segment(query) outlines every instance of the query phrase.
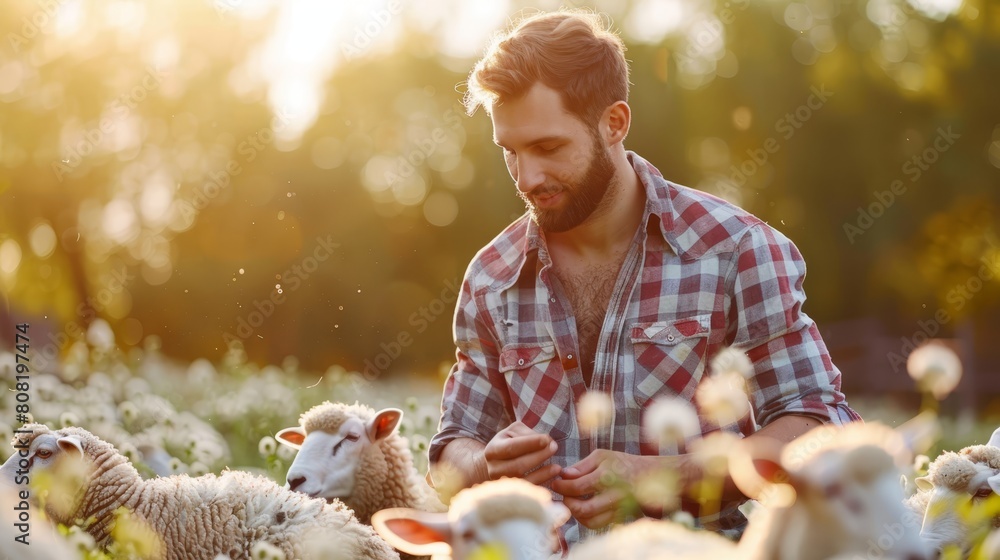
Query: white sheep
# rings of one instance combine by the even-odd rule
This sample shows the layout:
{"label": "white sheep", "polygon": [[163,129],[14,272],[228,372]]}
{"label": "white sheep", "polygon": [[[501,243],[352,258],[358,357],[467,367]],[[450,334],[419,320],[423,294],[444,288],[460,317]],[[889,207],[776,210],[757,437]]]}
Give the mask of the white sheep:
{"label": "white sheep", "polygon": [[446,509],[426,482],[416,471],[407,440],[396,431],[403,412],[393,408],[377,411],[365,405],[325,402],[310,409],[301,415],[299,426],[283,429],[276,434],[276,439],[281,443],[299,450],[286,476],[286,487],[313,497],[340,500],[353,509],[359,520],[368,525],[375,511],[396,507],[410,507],[427,511],[442,511]]}
{"label": "white sheep", "polygon": [[1000,516],[994,516],[988,511],[987,500],[1000,500],[997,496],[1000,492],[1000,429],[997,429],[987,444],[969,446],[957,452],[944,452],[929,465],[927,476],[915,480],[919,492],[907,499],[907,506],[920,514],[923,520],[921,536],[939,550],[948,547],[958,547],[967,557],[975,543],[983,537],[988,529],[1000,527]]}
{"label": "white sheep", "polygon": [[45,488],[44,509],[51,520],[68,525],[81,518],[98,546],[105,548],[125,533],[142,535],[137,539],[152,555],[168,560],[211,559],[220,554],[234,558],[249,558],[255,543],[271,543],[289,558],[309,558],[310,542],[320,535],[336,542],[343,559],[380,559],[399,558],[370,528],[358,522],[350,510],[338,502],[330,503],[285,490],[270,480],[235,471],[192,478],[186,475],[142,480],[133,466],[110,444],[80,428],[71,427],[53,431],[41,424],[30,424],[23,427],[31,434],[15,433],[14,448],[27,446],[27,458],[15,453],[0,469],[0,478],[23,485],[19,471],[26,471],[31,483]]}
{"label": "white sheep", "polygon": [[449,512],[426,512],[410,508],[395,508],[379,511],[372,518],[373,527],[379,534],[400,551],[414,555],[429,555],[450,557],[454,560],[465,560],[471,558],[502,558],[506,560],[547,560],[557,549],[556,530],[569,519],[570,512],[561,502],[553,502],[550,491],[521,479],[504,478],[499,480],[486,482],[458,492],[451,501]]}
{"label": "white sheep", "polygon": [[899,467],[906,463],[903,439],[885,426],[858,423],[843,427],[821,426],[803,435],[779,451],[777,446],[761,440],[743,442],[731,456],[730,469],[734,479],[744,493],[765,503],[751,515],[749,526],[739,544],[728,542],[714,533],[690,531],[670,522],[647,522],[637,527],[622,527],[574,547],[570,554],[572,560],[671,558],[738,558],[742,560],[818,560],[840,555],[867,558],[926,559],[930,552],[918,536],[919,519],[904,509]]}

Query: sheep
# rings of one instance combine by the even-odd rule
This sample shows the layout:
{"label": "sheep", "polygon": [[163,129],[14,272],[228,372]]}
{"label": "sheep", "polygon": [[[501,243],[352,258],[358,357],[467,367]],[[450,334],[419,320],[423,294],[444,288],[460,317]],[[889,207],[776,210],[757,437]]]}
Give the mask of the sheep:
{"label": "sheep", "polygon": [[315,497],[340,500],[353,510],[361,522],[369,524],[372,515],[378,510],[396,507],[407,507],[439,512],[447,509],[438,499],[437,495],[417,473],[407,441],[396,430],[403,412],[392,407],[378,412],[365,405],[324,402],[301,414],[300,425],[280,430],[275,437],[280,443],[299,450],[286,475],[286,488]]}
{"label": "sheep", "polygon": [[19,484],[27,482],[44,488],[44,512],[55,522],[70,525],[81,518],[98,546],[106,549],[125,535],[143,547],[145,555],[168,560],[211,559],[218,555],[248,559],[254,546],[268,542],[290,558],[306,558],[320,531],[335,538],[344,558],[398,559],[398,555],[368,527],[358,522],[349,509],[339,502],[330,503],[288,491],[268,479],[233,470],[194,478],[184,475],[142,480],[134,467],[113,446],[81,428],[71,427],[53,431],[41,424],[27,424],[15,436],[13,443],[17,451],[0,469],[0,479]]}
{"label": "sheep", "polygon": [[958,547],[966,557],[970,554],[974,544],[984,536],[987,529],[1000,527],[1000,516],[993,516],[984,502],[988,500],[999,500],[995,496],[1000,493],[1000,429],[998,427],[987,444],[968,446],[957,452],[946,452],[937,457],[929,466],[927,475],[914,480],[919,491],[907,500],[907,506],[920,514],[923,520],[921,536],[939,550],[949,547]]}
{"label": "sheep", "polygon": [[389,543],[403,552],[415,555],[432,555],[436,558],[443,556],[458,560],[474,558],[503,558],[507,560],[535,560],[548,559],[558,548],[554,531],[569,519],[571,513],[562,503],[553,501],[550,491],[522,479],[502,478],[495,481],[488,481],[460,491],[453,497],[448,512],[426,512],[411,508],[394,508],[378,511],[372,518],[373,528]]}
{"label": "sheep", "polygon": [[25,488],[10,487],[0,482],[0,504],[4,504],[0,511],[0,560],[65,560],[75,556],[64,539],[57,536],[48,525],[41,523],[42,517],[41,513],[31,506],[21,493]]}
{"label": "sheep", "polygon": [[669,558],[737,558],[744,560],[817,560],[839,555],[858,558],[926,559],[930,552],[918,537],[919,519],[904,509],[899,479],[905,448],[902,438],[883,425],[858,423],[845,426],[821,426],[803,435],[779,451],[779,446],[764,440],[742,441],[730,458],[730,471],[739,488],[749,496],[765,503],[751,515],[749,525],[738,545],[710,532],[693,532],[667,521],[647,521],[637,527],[620,527],[574,547],[570,554],[571,560]]}

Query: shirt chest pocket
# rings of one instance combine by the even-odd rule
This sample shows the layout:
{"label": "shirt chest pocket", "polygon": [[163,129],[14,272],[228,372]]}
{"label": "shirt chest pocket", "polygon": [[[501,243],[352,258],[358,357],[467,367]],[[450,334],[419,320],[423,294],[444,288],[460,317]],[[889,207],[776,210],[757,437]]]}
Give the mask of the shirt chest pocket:
{"label": "shirt chest pocket", "polygon": [[499,368],[507,383],[516,418],[535,431],[548,434],[556,440],[564,439],[573,432],[572,408],[573,402],[571,390],[553,344],[515,344],[506,344],[500,353]]}
{"label": "shirt chest pocket", "polygon": [[709,337],[711,315],[706,314],[677,320],[648,323],[634,323],[631,328],[630,339],[634,354],[634,377],[627,390],[632,389],[636,404],[641,408],[654,398],[661,396],[678,396],[693,403],[696,389],[704,373]]}

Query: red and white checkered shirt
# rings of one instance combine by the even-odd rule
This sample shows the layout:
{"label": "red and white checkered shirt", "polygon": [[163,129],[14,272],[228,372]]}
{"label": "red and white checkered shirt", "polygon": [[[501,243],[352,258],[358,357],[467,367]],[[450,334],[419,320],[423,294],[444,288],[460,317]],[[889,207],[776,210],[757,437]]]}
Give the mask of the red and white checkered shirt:
{"label": "red and white checkered shirt", "polygon": [[[525,214],[476,255],[466,272],[455,315],[454,332],[458,358],[445,385],[439,431],[430,442],[430,461],[435,462],[444,446],[455,438],[469,438],[485,443],[515,420],[554,438],[560,447],[552,460],[566,468],[600,448],[633,454],[668,455],[685,452],[684,445],[664,447],[642,439],[643,411],[655,397],[672,395],[692,401],[709,359],[727,345],[745,350],[756,370],[747,385],[753,414],[721,429],[745,436],[784,414],[799,414],[838,424],[861,419],[840,393],[841,375],[832,362],[814,322],[803,312],[805,263],[792,241],[754,216],[718,198],[665,180],[655,167],[630,151],[628,156],[645,189],[646,201],[642,224],[620,270],[599,337],[590,389],[612,397],[614,413],[610,428],[582,436],[576,418],[576,402],[588,390],[576,358],[579,354],[576,324],[537,225]],[[746,522],[733,503],[724,505],[721,514],[699,519],[704,526],[725,532],[740,529]],[[573,520],[562,529],[566,542],[578,542],[588,531]],[[702,432],[718,431],[719,425],[703,419]]]}

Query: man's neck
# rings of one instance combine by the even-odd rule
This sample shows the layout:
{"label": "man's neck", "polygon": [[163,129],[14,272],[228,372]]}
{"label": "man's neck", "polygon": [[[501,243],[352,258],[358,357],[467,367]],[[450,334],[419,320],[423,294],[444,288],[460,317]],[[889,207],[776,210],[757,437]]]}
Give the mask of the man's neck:
{"label": "man's neck", "polygon": [[545,237],[551,251],[567,254],[589,261],[603,261],[618,253],[631,242],[644,212],[645,204],[645,189],[628,159],[624,149],[620,147],[612,156],[616,170],[604,202],[597,210],[580,225],[566,232],[556,233],[546,232]]}

